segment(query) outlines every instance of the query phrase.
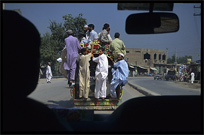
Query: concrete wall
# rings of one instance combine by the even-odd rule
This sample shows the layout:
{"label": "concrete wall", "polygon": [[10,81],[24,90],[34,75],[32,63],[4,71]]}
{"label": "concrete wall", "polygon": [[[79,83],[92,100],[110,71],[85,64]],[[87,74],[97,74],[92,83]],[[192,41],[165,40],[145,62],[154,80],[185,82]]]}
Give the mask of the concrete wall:
{"label": "concrete wall", "polygon": [[146,66],[154,67],[154,64],[167,64],[167,51],[165,50],[153,49],[149,49],[133,48],[126,48],[126,52],[127,52],[125,57],[127,58],[129,64],[140,66],[144,66],[148,67]]}

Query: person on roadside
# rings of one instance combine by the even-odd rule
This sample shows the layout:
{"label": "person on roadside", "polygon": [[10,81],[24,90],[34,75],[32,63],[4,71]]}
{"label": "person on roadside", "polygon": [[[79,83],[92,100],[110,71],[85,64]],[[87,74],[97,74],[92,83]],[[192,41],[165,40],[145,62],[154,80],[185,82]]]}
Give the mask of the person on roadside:
{"label": "person on roadside", "polygon": [[47,83],[51,83],[52,75],[51,67],[51,63],[49,61],[46,69],[46,75]]}
{"label": "person on roadside", "polygon": [[193,84],[195,79],[195,75],[193,71],[191,73],[191,83]]}
{"label": "person on roadside", "polygon": [[103,48],[106,44],[110,44],[111,42],[108,37],[109,24],[106,23],[106,25],[105,23],[102,31],[100,34],[99,40],[101,43],[101,45]]}
{"label": "person on roadside", "polygon": [[104,54],[105,50],[102,46],[100,49],[99,47],[99,56],[95,58],[96,57],[93,57],[93,61],[97,63],[97,65],[95,73],[96,82],[95,83],[95,97],[97,101],[100,98],[104,99],[105,97],[106,99],[106,78],[108,75],[108,59],[106,55]]}
{"label": "person on roadside", "polygon": [[87,100],[89,95],[90,83],[90,77],[89,62],[91,60],[93,49],[93,44],[92,46],[91,53],[86,52],[88,51],[87,48],[82,48],[81,51],[81,55],[79,59],[79,98],[84,98],[84,100]]}
{"label": "person on roadside", "polygon": [[112,52],[113,58],[114,58],[114,62],[115,62],[119,59],[116,58],[118,58],[118,54],[121,53],[124,55],[126,55],[126,53],[125,46],[123,41],[119,39],[120,37],[120,35],[117,31],[114,36],[115,38],[110,44],[109,51]]}
{"label": "person on roadside", "polygon": [[70,30],[65,31],[67,32],[68,36],[65,40],[67,53],[66,61],[64,63],[64,68],[67,72],[67,77],[69,86],[71,86],[73,82],[74,84],[75,79],[76,63],[76,62],[78,55],[78,51],[82,49],[82,47],[80,45],[79,40],[75,37],[73,37],[73,32],[74,31]]}
{"label": "person on roadside", "polygon": [[120,53],[118,55],[118,62],[114,63],[112,71],[112,76],[113,76],[111,81],[110,88],[110,94],[112,98],[118,98],[119,100],[120,92],[121,91],[116,91],[117,87],[120,85],[124,86],[127,82],[126,78],[128,77],[129,73],[128,65],[126,61],[124,59],[124,54]]}

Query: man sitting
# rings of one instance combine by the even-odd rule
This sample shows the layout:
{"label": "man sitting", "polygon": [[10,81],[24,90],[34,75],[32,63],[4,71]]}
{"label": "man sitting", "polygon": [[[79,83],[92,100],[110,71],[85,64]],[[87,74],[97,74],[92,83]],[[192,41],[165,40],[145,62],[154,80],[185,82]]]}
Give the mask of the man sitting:
{"label": "man sitting", "polygon": [[121,92],[117,91],[116,93],[116,87],[117,89],[118,85],[120,85],[124,86],[127,82],[126,78],[128,77],[129,73],[128,65],[126,61],[124,60],[124,56],[121,52],[119,55],[118,53],[118,62],[114,63],[114,68],[112,69],[112,73],[113,77],[111,81],[110,88],[110,94],[112,98],[118,98],[119,100],[119,93]]}

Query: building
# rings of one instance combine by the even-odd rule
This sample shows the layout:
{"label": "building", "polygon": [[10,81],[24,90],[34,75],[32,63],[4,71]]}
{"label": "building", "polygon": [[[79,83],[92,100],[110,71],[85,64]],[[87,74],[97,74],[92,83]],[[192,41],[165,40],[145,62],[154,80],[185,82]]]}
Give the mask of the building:
{"label": "building", "polygon": [[167,63],[167,50],[151,49],[132,48],[126,48],[126,56],[125,56],[129,65],[132,66],[136,67],[138,70],[138,72],[142,73],[147,72],[148,74],[151,73],[165,73],[165,71]]}

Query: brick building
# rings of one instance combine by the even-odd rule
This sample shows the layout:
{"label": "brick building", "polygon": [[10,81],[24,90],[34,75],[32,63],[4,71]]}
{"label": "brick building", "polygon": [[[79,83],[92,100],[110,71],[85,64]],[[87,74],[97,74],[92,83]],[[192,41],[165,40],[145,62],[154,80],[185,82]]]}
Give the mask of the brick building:
{"label": "brick building", "polygon": [[[141,69],[141,72],[146,72],[150,73],[154,72],[155,73],[164,73],[167,65],[167,50],[151,49],[132,48],[131,48],[126,48],[126,54],[125,58],[127,59],[128,64],[134,67]],[[143,68],[143,71],[142,70]]]}

